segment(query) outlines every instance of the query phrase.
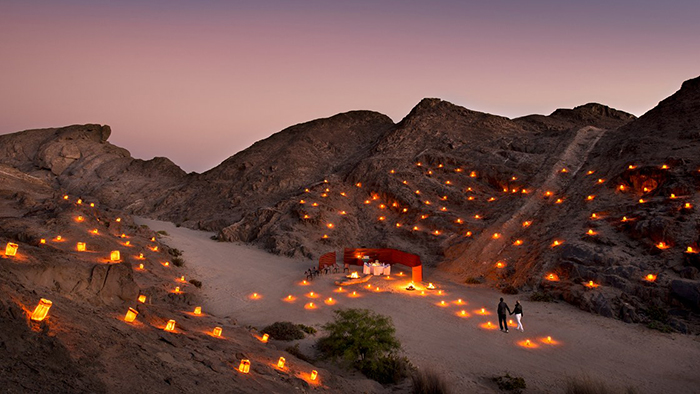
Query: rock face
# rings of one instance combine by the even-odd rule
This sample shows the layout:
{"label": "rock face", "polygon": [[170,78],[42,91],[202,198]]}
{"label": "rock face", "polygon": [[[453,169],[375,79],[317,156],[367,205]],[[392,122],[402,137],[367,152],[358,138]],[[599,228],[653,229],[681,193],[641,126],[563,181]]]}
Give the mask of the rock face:
{"label": "rock face", "polygon": [[[648,321],[658,307],[692,319],[698,309],[685,282],[698,281],[698,214],[700,119],[700,78],[685,82],[680,90],[640,118],[596,103],[514,119],[472,111],[438,99],[423,99],[399,124],[376,112],[354,111],[290,127],[233,156],[204,174],[186,174],[167,159],[137,160],[107,142],[105,127],[90,125],[48,130],[32,130],[0,137],[0,162],[73,194],[96,197],[102,204],[136,214],[174,221],[187,227],[219,231],[219,239],[252,243],[272,252],[302,258],[315,258],[325,252],[350,247],[393,247],[419,254],[424,262],[452,273],[459,278],[481,278],[494,287],[545,291],[589,311],[629,321]],[[601,286],[588,289],[590,280]],[[556,274],[558,281],[544,279]],[[656,281],[644,280],[651,273]]]}

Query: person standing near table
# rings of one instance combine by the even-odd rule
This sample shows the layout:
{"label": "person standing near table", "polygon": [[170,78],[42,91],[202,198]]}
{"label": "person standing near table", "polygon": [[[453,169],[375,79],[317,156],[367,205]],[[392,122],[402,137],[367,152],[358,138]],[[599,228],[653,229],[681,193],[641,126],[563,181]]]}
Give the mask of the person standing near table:
{"label": "person standing near table", "polygon": [[505,302],[503,298],[500,298],[500,302],[499,302],[497,310],[499,322],[499,326],[501,331],[505,331],[505,333],[509,333],[507,322],[507,317],[506,310],[509,314],[513,314]]}

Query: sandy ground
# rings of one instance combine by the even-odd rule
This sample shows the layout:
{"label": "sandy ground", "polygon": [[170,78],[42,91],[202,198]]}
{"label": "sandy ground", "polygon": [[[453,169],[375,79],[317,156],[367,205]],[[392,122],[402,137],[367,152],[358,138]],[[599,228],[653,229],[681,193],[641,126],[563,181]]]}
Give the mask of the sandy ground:
{"label": "sandy ground", "polygon": [[[496,305],[501,294],[492,290],[455,284],[437,270],[425,269],[425,279],[436,284],[443,294],[432,291],[423,296],[403,290],[410,274],[407,270],[401,278],[394,269],[390,280],[377,277],[370,279],[371,290],[359,285],[339,294],[334,283],[342,274],[322,276],[306,286],[302,285],[303,274],[314,262],[288,259],[245,245],[215,242],[209,238],[213,234],[176,227],[170,223],[137,218],[138,223],[149,225],[153,230],[164,230],[169,233],[164,242],[183,251],[190,276],[203,281],[204,308],[208,313],[236,318],[239,324],[259,327],[284,320],[318,326],[332,319],[332,311],[340,307],[368,308],[392,318],[407,356],[417,367],[434,369],[443,373],[455,392],[493,392],[487,378],[508,373],[525,378],[529,392],[562,393],[566,376],[586,375],[620,386],[633,386],[642,393],[696,393],[700,384],[700,340],[694,337],[676,334],[664,334],[641,327],[589,314],[563,303],[534,303],[523,300],[525,333],[511,329],[509,334],[480,327],[488,321],[497,326]],[[504,296],[511,307],[519,296]],[[528,339],[534,344],[529,349],[518,344]],[[331,307],[323,302],[330,296],[337,302]],[[304,309],[309,301],[318,307],[312,310]],[[483,306],[490,315],[482,316],[477,313]],[[556,344],[542,343],[549,335]],[[292,303],[284,300],[289,294],[296,298]],[[467,310],[468,317],[457,316],[461,310]],[[360,297],[348,297],[354,289]],[[258,293],[260,298],[252,300],[252,293]],[[312,290],[319,298],[308,297]],[[443,299],[448,306],[438,305]],[[461,297],[464,305],[456,304]]]}

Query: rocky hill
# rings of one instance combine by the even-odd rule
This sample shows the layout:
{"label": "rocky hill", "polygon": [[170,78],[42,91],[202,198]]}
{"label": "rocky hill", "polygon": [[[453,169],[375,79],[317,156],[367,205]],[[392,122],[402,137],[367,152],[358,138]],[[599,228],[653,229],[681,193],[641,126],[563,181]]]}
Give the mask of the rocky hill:
{"label": "rocky hill", "polygon": [[189,227],[218,231],[220,240],[250,242],[274,253],[313,259],[325,252],[355,246],[390,246],[416,253],[428,264],[453,273],[458,278],[514,291],[539,291],[578,305],[587,310],[632,322],[648,322],[653,318],[684,332],[697,332],[697,313],[700,308],[697,254],[699,229],[697,212],[700,129],[700,79],[693,79],[641,118],[593,102],[573,109],[558,109],[548,116],[534,115],[513,119],[472,111],[438,99],[424,99],[396,125],[384,115],[367,111],[355,111],[293,126],[257,143],[203,174],[186,174],[167,159],[139,160],[107,142],[109,127],[93,125],[26,131],[0,137],[0,161],[70,194],[94,198],[103,205],[130,213],[164,219]]}

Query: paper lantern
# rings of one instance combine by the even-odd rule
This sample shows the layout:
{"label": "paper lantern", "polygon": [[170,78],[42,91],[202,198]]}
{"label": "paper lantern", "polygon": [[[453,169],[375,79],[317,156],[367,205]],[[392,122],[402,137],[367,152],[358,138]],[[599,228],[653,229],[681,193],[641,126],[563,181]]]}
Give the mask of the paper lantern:
{"label": "paper lantern", "polygon": [[164,330],[170,332],[175,331],[176,321],[171,319],[171,320],[168,321]]}
{"label": "paper lantern", "polygon": [[139,270],[144,270],[144,264],[142,263],[140,264],[139,265]]}
{"label": "paper lantern", "polygon": [[432,282],[430,282],[426,287],[427,289],[434,290],[436,288]]}
{"label": "paper lantern", "polygon": [[597,235],[597,231],[596,233],[593,229],[589,229],[586,234],[590,236],[592,236]]}
{"label": "paper lantern", "polygon": [[635,165],[629,165],[628,168],[630,170],[636,169],[638,167]]}
{"label": "paper lantern", "polygon": [[285,366],[286,359],[284,357],[280,357],[278,361],[277,366],[278,368],[283,369]]}
{"label": "paper lantern", "polygon": [[661,169],[665,170],[668,169],[669,169],[669,165],[665,164],[664,163],[661,167]]}
{"label": "paper lantern", "polygon": [[596,288],[600,286],[600,284],[594,282],[594,281],[591,280],[584,284],[584,285],[589,288]]}
{"label": "paper lantern", "polygon": [[76,204],[81,205],[82,203],[82,199],[78,199],[76,202]]}
{"label": "paper lantern", "polygon": [[93,207],[94,209],[95,205],[94,203],[90,203],[90,207]]}
{"label": "paper lantern", "polygon": [[156,237],[155,236],[150,238],[151,242],[155,242],[156,241]]}
{"label": "paper lantern", "polygon": [[77,222],[82,222],[84,219],[84,217],[82,216],[78,216],[76,219]]}
{"label": "paper lantern", "polygon": [[588,195],[586,199],[587,201],[591,201],[595,199],[595,195]]}
{"label": "paper lantern", "polygon": [[559,246],[565,242],[560,240],[555,240],[551,245],[551,247],[555,247]]}
{"label": "paper lantern", "polygon": [[504,268],[506,264],[504,263],[506,262],[500,261],[496,263],[496,267],[500,269],[500,268]]}
{"label": "paper lantern", "polygon": [[598,184],[601,184],[605,182],[605,179],[599,178],[597,181]]}
{"label": "paper lantern", "polygon": [[310,378],[312,381],[316,381],[316,380],[318,376],[318,372],[316,370],[312,370],[310,377]]}
{"label": "paper lantern", "polygon": [[133,322],[136,318],[139,312],[135,309],[133,308],[129,308],[124,318],[125,321],[129,323]]}
{"label": "paper lantern", "polygon": [[666,243],[662,241],[654,245],[659,249],[664,250],[670,248],[670,245],[666,244]]}
{"label": "paper lantern", "polygon": [[174,293],[180,293],[180,287],[175,287]]}
{"label": "paper lantern", "polygon": [[6,256],[15,256],[17,252],[18,248],[18,244],[14,243],[8,242],[6,246],[5,253]]}
{"label": "paper lantern", "polygon": [[693,246],[688,246],[686,250],[686,253],[695,254],[699,252],[692,247]]}
{"label": "paper lantern", "polygon": [[147,298],[146,295],[142,295],[144,294],[140,295],[139,294],[138,301],[141,303],[145,303]]}
{"label": "paper lantern", "polygon": [[305,305],[305,309],[315,309],[316,307],[314,303],[312,302],[310,302]]}
{"label": "paper lantern", "polygon": [[216,337],[221,337],[222,333],[222,328],[220,327],[215,327],[212,332],[212,335]]}
{"label": "paper lantern", "polygon": [[196,308],[195,306],[194,312],[193,310],[194,315],[200,315],[202,314],[202,310],[201,306],[197,306]]}
{"label": "paper lantern", "polygon": [[69,196],[68,195],[64,195],[63,198],[64,200],[68,200],[69,198]]}
{"label": "paper lantern", "polygon": [[517,240],[512,244],[515,246],[519,246],[523,244],[523,241],[519,239]]}
{"label": "paper lantern", "polygon": [[246,359],[242,360],[241,361],[238,369],[239,371],[240,372],[245,374],[249,373],[250,369],[250,361]]}
{"label": "paper lantern", "polygon": [[43,238],[40,239],[40,244],[45,244],[46,242],[47,241]]}
{"label": "paper lantern", "polygon": [[120,221],[121,223],[121,217],[120,219],[119,217],[115,219],[115,222],[119,223]]}
{"label": "paper lantern", "polygon": [[143,253],[139,253],[138,257],[136,258],[139,259],[143,259],[145,258]]}
{"label": "paper lantern", "polygon": [[268,342],[269,338],[269,334],[265,333],[265,335],[264,333],[261,339],[261,342],[266,343]]}
{"label": "paper lantern", "polygon": [[650,273],[645,276],[645,280],[649,282],[653,282],[657,279],[657,275],[653,274]]}
{"label": "paper lantern", "polygon": [[77,251],[82,252],[86,250],[86,244],[83,242],[78,242],[77,245]]}
{"label": "paper lantern", "polygon": [[42,298],[39,303],[34,310],[31,316],[31,320],[40,321],[44,320],[47,316],[50,309],[52,305],[52,301]]}
{"label": "paper lantern", "polygon": [[120,238],[126,238],[127,237],[126,234],[122,233],[120,236]]}
{"label": "paper lantern", "polygon": [[546,191],[544,194],[545,197],[549,197],[553,195],[553,192],[549,191]]}
{"label": "paper lantern", "polygon": [[499,233],[493,233],[492,238],[493,239],[499,239],[501,236],[501,234]]}
{"label": "paper lantern", "polygon": [[110,260],[114,262],[121,260],[120,259],[120,251],[116,250],[115,250],[110,253]]}
{"label": "paper lantern", "polygon": [[62,241],[62,237],[63,236],[59,235],[56,237],[56,241],[60,242]]}

